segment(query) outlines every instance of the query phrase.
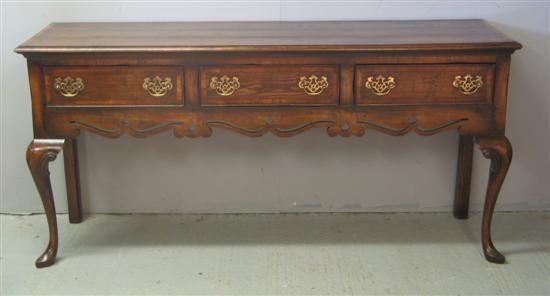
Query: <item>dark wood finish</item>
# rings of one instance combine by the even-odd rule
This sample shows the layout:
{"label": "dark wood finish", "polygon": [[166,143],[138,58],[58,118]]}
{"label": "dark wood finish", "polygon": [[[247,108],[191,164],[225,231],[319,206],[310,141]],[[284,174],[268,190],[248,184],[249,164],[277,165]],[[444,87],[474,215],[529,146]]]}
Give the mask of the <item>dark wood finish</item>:
{"label": "dark wood finish", "polygon": [[341,64],[341,70],[340,74],[341,76],[340,81],[341,79],[340,92],[340,105],[346,106],[347,105],[354,105],[354,95],[353,91],[354,87],[353,84],[355,77],[354,78],[355,64]]}
{"label": "dark wood finish", "polygon": [[467,50],[490,49],[518,49],[520,45],[497,31],[482,20],[415,20],[411,21],[304,22],[205,22],[153,23],[53,23],[19,47],[19,52],[86,52],[92,50],[96,52],[119,52],[216,51],[252,51],[293,50],[307,51],[362,50],[437,50],[446,49]]}
{"label": "dark wood finish", "polygon": [[50,266],[55,262],[58,246],[58,238],[56,214],[48,167],[50,162],[56,159],[58,153],[62,150],[63,146],[64,140],[49,140],[35,139],[29,144],[26,156],[28,165],[42,201],[47,219],[49,230],[49,241],[46,250],[38,258],[35,263],[38,268]]}
{"label": "dark wood finish", "polygon": [[82,211],[81,196],[78,158],[77,141],[76,139],[66,139],[63,148],[64,160],[65,176],[66,182],[69,218],[70,223],[81,223],[83,218]]}
{"label": "dark wood finish", "polygon": [[[313,66],[299,65],[295,66],[281,65],[271,65],[267,66],[209,66],[200,68],[200,85],[201,105],[206,106],[241,105],[338,105],[338,93],[340,80],[338,75],[339,69],[338,65],[334,66]],[[222,96],[209,86],[212,77],[220,77],[224,75],[231,77],[238,77],[241,86],[232,95]],[[300,77],[308,78],[312,75],[319,77],[326,76],[329,86],[318,95],[309,95],[299,87]]]}
{"label": "dark wood finish", "polygon": [[482,221],[482,242],[484,254],[488,261],[496,263],[503,263],[505,258],[494,246],[491,237],[491,223],[495,205],[500,190],[510,165],[512,158],[512,148],[508,139],[503,135],[498,137],[478,137],[476,140],[485,158],[490,159],[491,163],[490,172],[486,195]]}
{"label": "dark wood finish", "polygon": [[35,139],[44,138],[48,138],[47,134],[45,130],[44,121],[45,106],[43,90],[43,79],[42,70],[40,64],[29,59],[28,58],[27,64],[32,105],[33,131]]}
{"label": "dark wood finish", "polygon": [[[183,105],[183,69],[180,67],[132,67],[118,66],[116,67],[44,67],[44,82],[46,93],[47,104],[51,106],[54,105]],[[54,86],[55,78],[59,77],[64,78],[69,76],[73,78],[78,77],[84,81],[85,87],[79,94],[73,97],[64,97]],[[171,78],[174,87],[161,97],[156,97],[149,94],[143,87],[144,79],[148,77],[153,78],[157,76],[164,78]]]}
{"label": "dark wood finish", "polygon": [[[329,136],[361,136],[369,129],[396,136],[413,132],[420,135],[431,135],[456,129],[461,138],[460,143],[454,213],[459,218],[467,217],[472,155],[472,138],[476,137],[483,152],[494,163],[488,188],[483,220],[483,247],[487,260],[500,263],[504,259],[493,246],[490,237],[490,224],[494,205],[511,157],[511,150],[504,134],[510,56],[520,45],[478,20],[439,21],[216,23],[77,23],[53,24],[15,50],[27,58],[32,101],[34,139],[29,149],[30,168],[44,202],[50,228],[50,245],[40,260],[41,267],[54,262],[57,243],[57,234],[52,196],[44,164],[60,151],[64,139],[70,222],[81,222],[82,208],[79,195],[76,139],[83,130],[113,139],[126,134],[135,137],[149,137],[162,132],[171,132],[177,137],[210,137],[215,128],[224,128],[247,136],[256,137],[269,133],[282,137],[288,137],[316,128],[324,128]],[[372,96],[364,81],[372,74],[396,77],[397,84],[386,96]],[[152,97],[143,88],[144,76],[170,76],[174,85],[164,96]],[[72,97],[62,96],[54,84],[57,76],[83,79],[86,87]],[[463,94],[453,84],[456,75],[482,76],[483,84],[475,93]],[[239,77],[239,88],[230,94],[210,87],[212,76]],[[310,88],[310,96],[298,84],[302,76],[308,78],[312,75],[327,78],[328,85],[317,93]]]}
{"label": "dark wood finish", "polygon": [[493,115],[494,119],[494,129],[498,133],[503,135],[505,131],[506,115],[507,96],[508,90],[507,86],[509,73],[510,69],[510,55],[498,55],[496,63],[496,78],[500,83],[496,85],[495,90],[493,101],[494,107],[494,111]]}
{"label": "dark wood finish", "polygon": [[[136,137],[148,137],[161,132],[172,131],[176,137],[207,137],[211,135],[213,127],[222,127],[245,135],[258,136],[271,132],[283,137],[297,134],[308,130],[313,127],[326,127],[329,135],[358,136],[362,135],[367,127],[392,135],[402,135],[413,132],[423,135],[429,135],[460,127],[460,133],[474,132],[478,133],[489,132],[487,128],[491,120],[482,116],[490,112],[491,106],[478,106],[477,109],[458,107],[451,112],[449,107],[401,107],[389,110],[385,108],[376,107],[357,110],[348,110],[344,108],[320,107],[312,107],[316,110],[292,107],[275,107],[264,109],[253,107],[240,108],[234,107],[230,109],[214,107],[205,108],[205,110],[178,110],[171,108],[103,108],[89,108],[77,110],[66,108],[56,108],[48,111],[50,135],[54,137],[68,136],[77,137],[81,131],[93,132],[106,137],[116,138],[126,134]],[[100,110],[101,116],[96,115]]]}
{"label": "dark wood finish", "polygon": [[459,136],[459,143],[457,167],[457,171],[454,203],[453,212],[454,216],[458,219],[467,219],[468,217],[469,203],[471,187],[471,180],[473,157],[473,136]]}
{"label": "dark wood finish", "polygon": [[[454,64],[439,65],[378,65],[358,66],[356,71],[356,82],[355,86],[357,105],[384,104],[466,104],[471,103],[478,104],[489,103],[492,97],[494,77],[494,64],[472,64],[468,65]],[[452,85],[456,75],[464,76],[468,74],[479,75],[483,78],[483,85],[473,94],[465,95]],[[396,86],[385,95],[377,95],[365,87],[367,77],[375,77],[380,75],[395,78]]]}

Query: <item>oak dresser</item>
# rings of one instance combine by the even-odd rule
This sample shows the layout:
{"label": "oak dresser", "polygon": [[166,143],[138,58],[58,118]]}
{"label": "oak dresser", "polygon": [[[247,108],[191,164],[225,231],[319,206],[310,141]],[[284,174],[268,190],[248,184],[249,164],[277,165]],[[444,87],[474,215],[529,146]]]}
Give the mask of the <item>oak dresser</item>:
{"label": "oak dresser", "polygon": [[432,21],[285,22],[175,23],[54,23],[15,49],[26,57],[30,83],[34,137],[27,150],[27,162],[43,203],[49,227],[49,242],[45,251],[36,261],[37,268],[54,264],[58,246],[57,223],[48,165],[63,150],[70,223],[82,222],[77,149],[77,136],[84,131],[115,139],[124,134],[144,138],[163,132],[171,132],[177,137],[209,137],[217,127],[252,137],[272,133],[281,137],[289,137],[314,128],[325,128],[329,136],[362,136],[367,129],[397,136],[413,132],[422,136],[456,130],[460,136],[454,210],[454,217],[467,219],[474,142],[492,163],[483,213],[481,242],[486,259],[497,264],[506,260],[494,246],[491,239],[491,221],[495,204],[512,157],[511,146],[505,135],[507,91],[511,54],[522,46],[480,20],[439,20]]}

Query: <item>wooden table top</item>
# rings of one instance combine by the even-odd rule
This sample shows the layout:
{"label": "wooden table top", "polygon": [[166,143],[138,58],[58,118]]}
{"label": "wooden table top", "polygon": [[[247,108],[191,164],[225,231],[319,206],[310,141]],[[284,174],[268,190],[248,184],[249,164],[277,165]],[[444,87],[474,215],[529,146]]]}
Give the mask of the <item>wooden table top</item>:
{"label": "wooden table top", "polygon": [[378,51],[409,50],[468,50],[507,49],[514,50],[522,47],[519,43],[507,37],[482,20],[425,20],[420,21],[334,21],[312,22],[132,22],[106,23],[52,23],[39,33],[19,46],[15,51],[21,53],[109,52],[175,52],[198,51],[329,51],[348,50],[363,51],[374,50]]}

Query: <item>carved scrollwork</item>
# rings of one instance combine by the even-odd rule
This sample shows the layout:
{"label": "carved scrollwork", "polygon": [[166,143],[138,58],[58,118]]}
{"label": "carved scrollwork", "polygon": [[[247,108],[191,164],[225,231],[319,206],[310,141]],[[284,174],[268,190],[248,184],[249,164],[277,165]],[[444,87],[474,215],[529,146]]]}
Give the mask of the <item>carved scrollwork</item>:
{"label": "carved scrollwork", "polygon": [[386,78],[383,75],[379,75],[375,78],[372,76],[367,77],[367,82],[366,80],[365,86],[367,89],[371,89],[372,93],[379,96],[387,95],[392,89],[396,87],[397,84],[394,77],[390,76]]}
{"label": "carved scrollwork", "polygon": [[313,96],[320,95],[323,91],[324,89],[328,88],[329,85],[328,80],[326,76],[321,76],[320,78],[315,75],[312,75],[308,78],[304,76],[300,77],[300,79],[298,83],[298,87],[304,90],[304,92],[308,95]]}
{"label": "carved scrollwork", "polygon": [[233,76],[232,78],[231,78],[226,75],[225,75],[221,77],[219,77],[215,76],[211,78],[210,84],[210,88],[216,91],[216,93],[222,96],[229,96],[233,94],[234,92],[240,88],[240,83],[238,77]]}
{"label": "carved scrollwork", "polygon": [[349,137],[353,135],[357,136],[361,136],[364,134],[365,130],[364,126],[353,123],[354,122],[350,123],[349,122],[345,120],[341,120],[336,123],[335,124],[328,127],[327,128],[327,134],[332,137],[339,136],[345,137]]}
{"label": "carved scrollwork", "polygon": [[83,91],[85,87],[83,79],[79,77],[73,78],[69,76],[64,78],[56,77],[54,83],[54,88],[60,92],[62,96],[69,97],[75,97],[79,92]]}
{"label": "carved scrollwork", "polygon": [[114,127],[107,128],[77,120],[73,120],[68,123],[80,129],[95,133],[105,137],[114,138],[121,137],[125,132],[132,136],[141,138],[146,137],[166,131],[175,127],[183,123],[180,121],[169,121],[156,124],[151,124],[144,127],[135,127],[130,124],[130,121],[126,119],[122,119],[121,121],[115,122]]}
{"label": "carved scrollwork", "polygon": [[364,125],[369,128],[370,128],[392,135],[397,136],[404,135],[411,131],[413,131],[420,135],[432,135],[450,129],[459,127],[460,123],[464,122],[468,120],[467,118],[463,118],[447,122],[442,124],[438,126],[428,128],[420,127],[417,120],[415,116],[411,116],[408,120],[406,125],[400,128],[396,128],[383,125],[365,119],[359,120],[356,123]]}
{"label": "carved scrollwork", "polygon": [[181,121],[170,121],[145,125],[131,122],[125,119],[116,121],[109,127],[102,126],[78,120],[73,120],[69,122],[74,127],[106,137],[113,138],[119,137],[126,133],[135,137],[148,137],[171,129],[176,137],[207,137],[211,135],[213,127],[223,128],[234,131],[247,136],[258,137],[270,132],[279,137],[287,137],[292,136],[316,127],[328,127],[335,124],[337,121],[329,120],[320,120],[307,122],[295,126],[287,127],[282,127],[274,125],[271,117],[267,117],[262,125],[255,127],[246,127],[238,124],[223,120],[196,120],[192,122],[185,123]]}
{"label": "carved scrollwork", "polygon": [[336,121],[330,120],[320,120],[307,122],[299,125],[288,128],[277,127],[273,124],[272,120],[269,116],[265,121],[265,124],[259,127],[255,128],[249,128],[238,125],[227,121],[219,120],[207,120],[206,122],[208,126],[217,127],[223,128],[235,131],[242,134],[253,137],[258,137],[270,132],[277,136],[282,137],[289,137],[305,131],[315,127],[328,126],[332,125],[336,123]]}
{"label": "carved scrollwork", "polygon": [[474,94],[479,89],[483,86],[483,84],[482,77],[478,75],[474,78],[472,75],[468,74],[463,77],[459,75],[454,77],[455,78],[453,82],[453,87],[457,88],[461,93],[467,95]]}
{"label": "carved scrollwork", "polygon": [[288,124],[279,119],[275,120],[269,115],[261,122],[234,121],[223,118],[206,119],[199,116],[177,120],[158,122],[122,119],[113,121],[106,125],[104,120],[100,125],[93,122],[87,122],[83,120],[72,120],[68,123],[78,130],[85,130],[105,137],[114,138],[120,137],[125,133],[135,137],[148,137],[171,129],[176,137],[208,137],[213,133],[212,128],[224,128],[251,137],[258,137],[268,133],[281,137],[289,137],[314,128],[326,128],[328,136],[362,136],[367,128],[377,130],[390,135],[398,136],[406,134],[412,131],[420,135],[430,135],[455,128],[460,128],[461,124],[467,121],[467,118],[456,119],[433,127],[424,127],[420,126],[415,116],[411,116],[404,126],[398,127],[389,126],[379,123],[375,120],[355,119],[355,115],[345,116],[340,115],[333,119],[305,120],[301,123]]}
{"label": "carved scrollwork", "polygon": [[162,78],[158,76],[154,76],[156,77],[147,77],[145,78],[142,86],[144,90],[148,91],[148,93],[152,96],[157,97],[161,97],[167,94],[167,92],[173,88],[173,86],[171,78],[169,77]]}

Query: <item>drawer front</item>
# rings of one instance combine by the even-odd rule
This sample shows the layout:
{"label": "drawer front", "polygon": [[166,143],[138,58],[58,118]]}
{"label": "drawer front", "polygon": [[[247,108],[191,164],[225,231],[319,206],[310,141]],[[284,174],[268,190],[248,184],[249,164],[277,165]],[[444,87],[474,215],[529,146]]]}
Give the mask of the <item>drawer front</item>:
{"label": "drawer front", "polygon": [[356,67],[355,92],[356,104],[361,105],[394,104],[476,104],[490,103],[493,95],[494,73],[494,64],[449,64],[447,65],[365,65]]}
{"label": "drawer front", "polygon": [[339,92],[339,65],[300,65],[296,66],[278,65],[256,65],[228,66],[205,66],[200,68],[200,87],[201,105],[206,106],[239,105],[337,105]]}
{"label": "drawer front", "polygon": [[183,67],[135,67],[113,66],[102,66],[100,67],[44,67],[45,86],[48,105],[183,105]]}

